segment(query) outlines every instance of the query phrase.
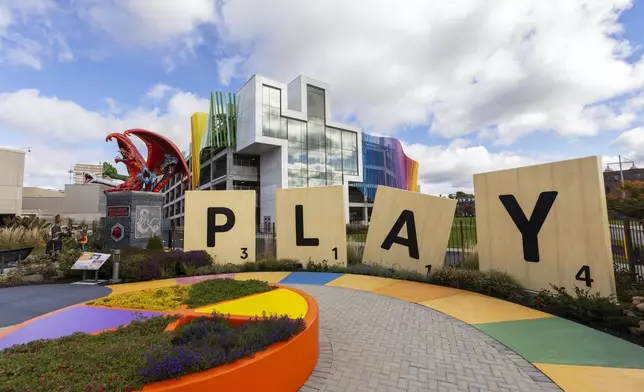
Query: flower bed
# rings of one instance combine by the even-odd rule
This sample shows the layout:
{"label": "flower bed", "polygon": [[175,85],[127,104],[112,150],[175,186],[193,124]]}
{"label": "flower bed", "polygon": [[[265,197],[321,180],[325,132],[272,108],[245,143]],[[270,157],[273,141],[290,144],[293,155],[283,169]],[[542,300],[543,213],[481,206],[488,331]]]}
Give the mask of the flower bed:
{"label": "flower bed", "polygon": [[76,334],[58,339],[36,341],[4,350],[0,356],[0,370],[6,390],[15,392],[39,390],[56,391],[134,391],[151,382],[165,380],[199,372],[244,358],[249,357],[275,343],[285,341],[304,330],[305,326],[303,319],[291,319],[287,317],[273,317],[251,320],[239,327],[230,326],[223,316],[198,318],[172,332],[165,332],[165,328],[178,317],[166,316],[136,321],[113,332],[106,332],[99,335]]}
{"label": "flower bed", "polygon": [[178,309],[181,305],[185,305],[189,308],[195,308],[241,297],[270,291],[275,289],[266,282],[254,280],[243,281],[230,279],[212,279],[189,286],[185,285],[179,285],[152,290],[120,294],[102,298],[88,303],[90,305],[136,309],[158,310],[165,311]]}

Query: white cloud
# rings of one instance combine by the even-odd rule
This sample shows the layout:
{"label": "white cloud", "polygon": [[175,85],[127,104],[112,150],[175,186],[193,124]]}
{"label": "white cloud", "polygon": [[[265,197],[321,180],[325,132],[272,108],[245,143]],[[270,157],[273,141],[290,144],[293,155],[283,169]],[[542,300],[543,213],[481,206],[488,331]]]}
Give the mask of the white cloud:
{"label": "white cloud", "polygon": [[117,114],[121,113],[121,109],[120,106],[116,100],[112,98],[105,98],[104,100],[108,107],[108,109],[107,110],[109,114]]}
{"label": "white cloud", "polygon": [[94,27],[105,32],[123,45],[166,46],[176,40],[180,41],[184,44],[190,46],[198,36],[197,29],[201,25],[216,21],[215,0],[192,0],[188,2],[166,1],[162,2],[146,0],[84,0],[74,2],[74,7],[82,18],[86,20]]}
{"label": "white cloud", "polygon": [[231,79],[238,74],[238,67],[242,64],[244,59],[240,56],[231,56],[233,57],[224,58],[218,61],[217,62],[219,81],[224,85],[228,85]]}
{"label": "white cloud", "polygon": [[44,96],[36,89],[25,89],[12,92],[0,94],[0,133],[29,144],[33,149],[28,158],[26,172],[27,184],[58,187],[64,184],[68,177],[69,164],[98,162],[107,160],[112,161],[116,153],[116,148],[104,142],[106,135],[113,132],[120,132],[132,128],[144,128],[168,137],[182,149],[187,149],[190,139],[190,117],[194,112],[207,110],[208,101],[191,93],[179,91],[173,93],[163,107],[139,107],[126,111],[120,110],[118,102],[110,98],[104,100],[108,106],[108,115],[90,110],[72,101],[52,96]]}
{"label": "white cloud", "polygon": [[164,50],[162,64],[167,72],[171,72],[176,68],[178,63],[184,63],[194,57],[194,52],[197,47],[204,44],[201,27],[211,25],[217,20],[216,7],[216,0],[192,0],[188,2],[166,1],[162,2],[149,0],[73,0],[72,5],[78,16],[96,30],[105,33],[122,46],[128,48],[159,48]]}
{"label": "white cloud", "polygon": [[73,60],[73,54],[64,36],[53,29],[49,14],[59,9],[55,2],[51,0],[6,0],[0,4],[0,63],[5,63],[9,65],[24,66],[39,70],[43,68],[44,59],[50,57],[55,53],[58,62],[67,62]]}
{"label": "white cloud", "polygon": [[[618,16],[632,5],[632,0],[572,0],[562,1],[458,0],[449,3],[408,0],[403,7],[391,0],[347,1],[331,0],[310,2],[239,0],[223,3],[218,28],[224,44],[239,48],[239,54],[230,55],[231,61],[241,55],[245,60],[233,76],[245,76],[258,72],[288,81],[300,73],[329,82],[333,91],[333,105],[342,115],[355,114],[364,127],[379,132],[392,132],[407,125],[432,125],[432,131],[446,137],[459,137],[484,129],[502,144],[512,144],[518,137],[540,130],[552,130],[565,136],[587,136],[611,129],[625,129],[633,124],[634,113],[620,113],[621,107],[594,107],[599,103],[626,93],[641,90],[644,85],[644,60],[631,65],[624,60],[634,49],[622,36]],[[231,76],[231,67],[220,67],[220,78],[227,81]]]}
{"label": "white cloud", "polygon": [[159,83],[150,88],[146,94],[147,97],[151,99],[158,100],[159,100],[165,97],[167,93],[171,91],[172,87],[168,85],[160,83]]}
{"label": "white cloud", "polygon": [[[49,140],[56,140],[68,143],[84,143],[91,140],[101,141],[110,132],[120,132],[130,128],[146,128],[168,137],[184,149],[190,141],[190,117],[194,112],[207,110],[208,101],[191,93],[179,91],[172,95],[164,108],[154,107],[155,108],[137,107],[119,116],[112,114],[105,116],[97,112],[89,110],[72,101],[41,95],[39,91],[34,89],[24,89],[10,93],[0,93],[0,129],[10,130],[34,137],[45,137]],[[116,101],[107,99],[108,106],[113,109],[119,107]]]}
{"label": "white cloud", "polygon": [[629,158],[635,160],[636,162],[640,162],[644,161],[644,127],[637,127],[622,133],[618,137],[611,141],[611,145],[616,147]]}
{"label": "white cloud", "polygon": [[422,193],[439,194],[445,195],[459,190],[472,192],[473,187],[473,174],[524,166],[556,160],[546,156],[534,157],[509,151],[495,153],[488,150],[485,146],[479,145],[474,146],[468,141],[461,139],[456,139],[447,146],[429,146],[422,144],[411,144],[403,143],[405,153],[411,158],[419,162],[419,181]]}

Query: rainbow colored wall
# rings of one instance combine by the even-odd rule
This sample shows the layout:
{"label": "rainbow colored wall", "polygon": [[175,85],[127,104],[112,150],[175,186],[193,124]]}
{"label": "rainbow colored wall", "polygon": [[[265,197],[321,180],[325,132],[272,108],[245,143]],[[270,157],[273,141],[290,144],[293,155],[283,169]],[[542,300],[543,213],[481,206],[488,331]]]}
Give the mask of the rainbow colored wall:
{"label": "rainbow colored wall", "polygon": [[363,149],[362,153],[363,159],[363,184],[355,184],[355,187],[362,191],[371,203],[375,198],[376,190],[378,185],[382,185],[415,192],[418,192],[418,162],[408,157],[404,152],[400,141],[394,138],[374,136],[363,133]]}

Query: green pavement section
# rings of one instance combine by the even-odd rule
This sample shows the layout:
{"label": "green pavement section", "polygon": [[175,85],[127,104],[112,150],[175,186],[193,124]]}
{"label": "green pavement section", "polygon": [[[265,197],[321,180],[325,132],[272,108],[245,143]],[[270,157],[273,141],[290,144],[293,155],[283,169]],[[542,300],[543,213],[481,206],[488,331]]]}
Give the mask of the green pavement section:
{"label": "green pavement section", "polygon": [[541,319],[479,324],[473,326],[496,339],[532,363],[541,363],[614,367],[644,369],[644,348],[623,340],[562,318],[555,317]]}

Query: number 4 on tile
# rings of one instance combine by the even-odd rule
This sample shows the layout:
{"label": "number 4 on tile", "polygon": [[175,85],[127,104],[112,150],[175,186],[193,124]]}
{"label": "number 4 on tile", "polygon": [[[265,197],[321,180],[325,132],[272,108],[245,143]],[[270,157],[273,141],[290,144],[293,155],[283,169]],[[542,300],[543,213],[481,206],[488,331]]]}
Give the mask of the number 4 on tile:
{"label": "number 4 on tile", "polygon": [[576,280],[585,282],[587,287],[591,287],[591,283],[595,281],[591,278],[591,275],[590,268],[587,264],[581,267],[581,268],[577,273],[575,277]]}

